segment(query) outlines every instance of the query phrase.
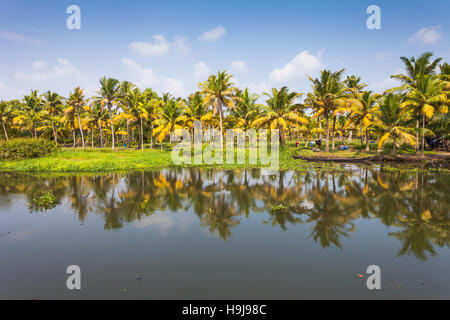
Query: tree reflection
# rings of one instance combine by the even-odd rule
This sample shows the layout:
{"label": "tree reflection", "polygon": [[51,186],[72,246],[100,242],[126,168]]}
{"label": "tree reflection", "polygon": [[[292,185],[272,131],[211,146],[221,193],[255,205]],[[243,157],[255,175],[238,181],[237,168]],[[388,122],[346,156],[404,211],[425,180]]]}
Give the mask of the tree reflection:
{"label": "tree reflection", "polygon": [[388,235],[401,241],[401,248],[397,255],[411,255],[423,260],[437,254],[437,248],[449,247],[450,216],[449,175],[426,172],[409,172],[364,166],[351,166],[343,170],[324,169],[299,172],[281,171],[275,176],[263,176],[258,169],[226,171],[215,169],[180,168],[157,171],[85,176],[34,176],[11,173],[0,173],[0,207],[10,206],[17,195],[24,195],[28,203],[39,194],[50,192],[56,197],[59,206],[67,206],[83,223],[90,213],[102,216],[105,229],[118,229],[129,223],[149,217],[156,212],[170,214],[194,213],[198,218],[201,226],[225,241],[232,237],[234,229],[245,219],[250,219],[255,215],[262,215],[262,223],[285,230],[294,229],[300,223],[310,228],[310,238],[325,248],[332,246],[343,249],[342,238],[349,237],[357,228],[357,219],[374,219],[396,230],[389,230]]}

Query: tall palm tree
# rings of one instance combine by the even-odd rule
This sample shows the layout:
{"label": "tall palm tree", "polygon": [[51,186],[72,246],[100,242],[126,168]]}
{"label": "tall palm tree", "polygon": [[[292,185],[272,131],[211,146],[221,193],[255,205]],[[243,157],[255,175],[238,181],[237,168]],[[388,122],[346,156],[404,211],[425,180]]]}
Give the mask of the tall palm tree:
{"label": "tall palm tree", "polygon": [[100,88],[99,93],[102,100],[102,104],[107,106],[109,112],[112,140],[112,149],[116,148],[115,147],[115,135],[114,130],[113,113],[112,108],[113,104],[117,102],[120,97],[120,93],[119,89],[120,83],[117,79],[111,78],[102,77],[100,80]]}
{"label": "tall palm tree", "polygon": [[223,148],[223,130],[224,108],[226,106],[230,108],[234,108],[234,101],[239,99],[234,95],[238,90],[231,81],[232,76],[224,71],[218,71],[217,75],[213,75],[209,76],[208,80],[203,82],[199,84],[201,94],[205,95],[205,104],[212,106],[213,117],[218,111],[220,119],[221,140],[221,144]]}
{"label": "tall palm tree", "polygon": [[422,118],[422,156],[424,155],[426,123],[426,119],[431,119],[437,107],[439,109],[446,113],[447,103],[447,96],[444,91],[446,84],[434,75],[423,75],[419,75],[415,86],[407,84],[409,90],[408,99],[401,105],[404,107],[409,107],[413,114]]}
{"label": "tall palm tree", "polygon": [[144,150],[143,135],[143,119],[148,119],[148,113],[145,107],[145,98],[139,89],[135,87],[126,98],[126,102],[129,107],[130,114],[138,121],[139,125],[139,140],[138,149]]}
{"label": "tall palm tree", "polygon": [[259,114],[261,110],[261,105],[256,102],[260,96],[256,94],[250,94],[247,87],[244,91],[238,91],[236,95],[240,98],[235,103],[235,107],[231,111],[231,120],[235,123],[235,127],[241,128],[246,132],[250,128],[251,124],[256,118]]}
{"label": "tall palm tree", "polygon": [[[124,113],[129,113],[129,106],[127,103],[127,99],[129,95],[130,95],[132,90],[135,86],[134,84],[128,81],[123,81],[120,83],[119,94],[120,96],[121,108]],[[131,142],[130,129],[129,131],[130,118],[126,119],[127,142],[128,146],[130,146]]]}
{"label": "tall palm tree", "polygon": [[409,116],[406,109],[401,107],[403,100],[402,96],[390,93],[380,99],[378,103],[379,111],[376,125],[380,127],[383,130],[384,134],[379,140],[378,149],[380,151],[383,145],[387,142],[389,138],[393,138],[393,144],[392,155],[396,154],[397,141],[398,139],[411,145],[415,144],[414,136],[410,134],[413,129],[404,125],[408,119]]}
{"label": "tall palm tree", "polygon": [[100,101],[96,100],[93,100],[89,105],[85,106],[84,110],[85,110],[87,114],[86,119],[85,118],[86,122],[87,123],[91,125],[92,135],[92,142],[91,140],[92,148],[94,145],[94,132],[96,127],[98,127],[99,131],[100,147],[103,148],[103,121],[105,117],[105,113],[103,112],[103,108]]}
{"label": "tall palm tree", "polygon": [[85,143],[83,129],[80,113],[80,109],[84,110],[84,104],[85,104],[83,91],[80,87],[76,87],[72,93],[71,92],[67,102],[69,106],[69,111],[71,107],[72,108],[76,114],[78,121],[78,127],[81,135],[82,143],[82,147],[85,148]]}
{"label": "tall palm tree", "polygon": [[302,94],[289,91],[287,87],[283,87],[279,90],[272,88],[272,95],[265,93],[263,94],[269,96],[263,111],[262,116],[252,122],[251,127],[260,127],[267,126],[271,129],[279,129],[280,142],[282,146],[285,142],[284,133],[287,128],[300,128],[302,124],[307,124],[308,120],[304,117],[299,115],[299,113],[295,111],[300,105],[299,103],[295,103],[296,99],[300,97]]}
{"label": "tall palm tree", "polygon": [[29,130],[34,138],[37,139],[37,127],[38,123],[42,120],[46,113],[47,112],[43,109],[44,103],[42,99],[37,90],[33,91],[33,89],[29,95],[25,95],[23,99],[23,103],[20,109],[14,111],[15,118],[13,120],[13,124],[19,128]]}
{"label": "tall palm tree", "polygon": [[[325,115],[326,123],[326,134],[325,151],[329,152],[329,141],[330,137],[329,126],[329,113],[343,108],[349,108],[350,105],[358,102],[348,97],[347,90],[343,82],[339,81],[344,69],[341,70],[333,73],[328,70],[322,70],[320,77],[315,79],[308,77],[312,83],[313,89],[313,94],[309,96],[308,105],[314,105],[320,107],[315,116]],[[334,127],[337,114],[334,112],[333,119],[333,130],[332,134],[333,138],[333,148],[334,146]],[[310,100],[314,98],[314,102]]]}
{"label": "tall palm tree", "polygon": [[47,109],[51,123],[54,140],[57,144],[58,142],[57,128],[55,126],[55,121],[60,114],[62,105],[62,100],[60,96],[55,92],[53,92],[49,90],[43,95],[45,103],[45,108]]}
{"label": "tall palm tree", "polygon": [[172,98],[166,101],[158,109],[158,117],[156,121],[158,127],[153,130],[153,134],[154,136],[158,134],[158,140],[161,144],[162,148],[162,142],[167,135],[170,134],[170,143],[172,140],[172,133],[183,128],[184,122],[185,122],[183,101],[179,100],[176,100]]}
{"label": "tall palm tree", "polygon": [[9,118],[12,114],[12,109],[10,105],[5,101],[1,100],[0,103],[0,119],[2,123],[3,128],[6,141],[7,139],[8,141],[8,134],[6,128],[6,124]]}
{"label": "tall palm tree", "polygon": [[[351,111],[348,117],[347,124],[346,122],[345,127],[347,127],[351,124],[359,125],[362,130],[366,130],[366,151],[369,151],[369,128],[374,125],[375,115],[378,109],[377,102],[378,94],[373,94],[372,91],[364,91],[358,100],[360,103],[352,106]],[[362,141],[362,132],[361,134],[361,143]]]}
{"label": "tall palm tree", "polygon": [[[435,70],[442,58],[438,58],[432,61],[429,61],[433,55],[431,52],[425,52],[420,56],[416,59],[415,57],[408,58],[403,56],[400,58],[404,65],[405,66],[406,74],[393,75],[390,77],[399,80],[404,84],[399,87],[394,87],[386,91],[388,92],[392,92],[408,90],[412,87],[413,88],[417,88],[418,84],[418,80],[421,75],[435,75]],[[419,148],[419,129],[421,117],[420,113],[416,113],[415,122],[416,120],[416,142],[415,146],[417,152]]]}

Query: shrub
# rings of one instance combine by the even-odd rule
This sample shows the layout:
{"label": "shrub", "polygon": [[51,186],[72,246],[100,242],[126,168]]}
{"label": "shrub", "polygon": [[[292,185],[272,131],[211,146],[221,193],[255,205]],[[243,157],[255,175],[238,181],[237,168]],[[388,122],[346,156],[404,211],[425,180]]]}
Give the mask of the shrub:
{"label": "shrub", "polygon": [[14,140],[2,141],[0,143],[0,159],[5,160],[16,160],[34,158],[41,157],[50,154],[59,150],[58,144],[52,141],[41,139],[12,139]]}

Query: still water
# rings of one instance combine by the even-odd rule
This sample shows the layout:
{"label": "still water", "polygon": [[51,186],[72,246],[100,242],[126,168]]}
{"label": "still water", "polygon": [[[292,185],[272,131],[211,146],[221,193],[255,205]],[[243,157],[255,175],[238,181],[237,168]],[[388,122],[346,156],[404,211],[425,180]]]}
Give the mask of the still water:
{"label": "still water", "polygon": [[[99,299],[221,299],[390,298],[450,298],[450,175],[429,172],[423,173],[391,171],[380,168],[353,165],[342,167],[338,171],[279,172],[277,176],[262,176],[258,169],[234,171],[191,169],[170,169],[158,171],[100,175],[56,176],[38,176],[0,173],[0,299],[7,299]],[[81,290],[69,291],[66,287],[66,267],[77,264],[81,269]],[[381,290],[368,290],[366,286],[366,268],[373,264],[381,267]]]}

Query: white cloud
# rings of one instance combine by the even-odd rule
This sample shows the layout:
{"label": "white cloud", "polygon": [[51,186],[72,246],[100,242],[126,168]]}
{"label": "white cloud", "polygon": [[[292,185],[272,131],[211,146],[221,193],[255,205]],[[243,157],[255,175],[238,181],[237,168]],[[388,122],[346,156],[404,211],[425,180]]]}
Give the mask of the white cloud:
{"label": "white cloud", "polygon": [[141,55],[146,56],[153,56],[164,55],[169,51],[170,45],[167,41],[164,36],[160,35],[154,35],[153,37],[155,41],[154,43],[146,42],[141,41],[131,42],[128,46],[131,50]]}
{"label": "white cloud", "polygon": [[127,58],[124,57],[121,61],[125,64],[129,70],[133,79],[131,80],[135,83],[140,87],[150,87],[155,90],[161,92],[168,92],[173,94],[176,96],[184,96],[186,92],[183,82],[179,80],[170,77],[162,78],[151,69],[142,67],[139,63],[132,59]]}
{"label": "white cloud", "polygon": [[203,41],[207,41],[212,42],[216,41],[222,37],[227,33],[225,28],[221,26],[219,26],[217,27],[212,29],[204,32],[203,33],[202,35],[198,37],[198,40]]}
{"label": "white cloud", "polygon": [[33,62],[32,66],[33,70],[40,70],[45,68],[46,66],[47,68],[47,62],[43,60],[39,60],[41,61],[37,61]]}
{"label": "white cloud", "polygon": [[307,74],[311,74],[316,72],[322,68],[321,56],[322,52],[321,50],[317,56],[311,55],[306,49],[297,55],[293,60],[287,63],[284,67],[275,69],[270,73],[270,80],[276,82],[287,82],[305,77]]}
{"label": "white cloud", "polygon": [[186,37],[175,37],[173,42],[168,42],[163,35],[158,34],[153,36],[154,42],[135,41],[128,44],[129,49],[143,56],[162,56],[168,53],[171,48],[174,48],[176,51],[185,53],[190,50],[187,41]]}
{"label": "white cloud", "polygon": [[416,32],[413,36],[409,38],[408,42],[411,43],[432,44],[438,43],[442,36],[440,31],[441,27],[442,26],[438,25],[436,26],[425,27]]}
{"label": "white cloud", "polygon": [[397,80],[390,77],[389,77],[379,81],[375,82],[370,85],[370,89],[374,90],[376,92],[381,93],[388,89],[395,87],[398,87],[400,84]]}
{"label": "white cloud", "polygon": [[31,38],[27,36],[17,33],[5,30],[0,30],[0,39],[21,43],[28,44],[39,44],[44,43],[40,40]]}
{"label": "white cloud", "polygon": [[201,61],[201,62],[196,63],[194,66],[194,77],[198,80],[206,80],[211,73],[211,71],[207,64]]}
{"label": "white cloud", "polygon": [[236,74],[240,73],[248,71],[247,70],[247,62],[243,60],[236,60],[231,62],[231,73],[235,73]]}
{"label": "white cloud", "polygon": [[[79,74],[75,66],[72,65],[68,60],[59,58],[56,65],[52,66],[51,68],[47,68],[47,65],[45,61],[38,61],[34,63],[32,67],[34,71],[30,72],[25,72],[21,71],[14,74],[14,78],[20,80],[27,80],[38,83],[47,81],[52,80],[58,80],[71,77],[73,77]],[[41,70],[45,68],[47,70]]]}

